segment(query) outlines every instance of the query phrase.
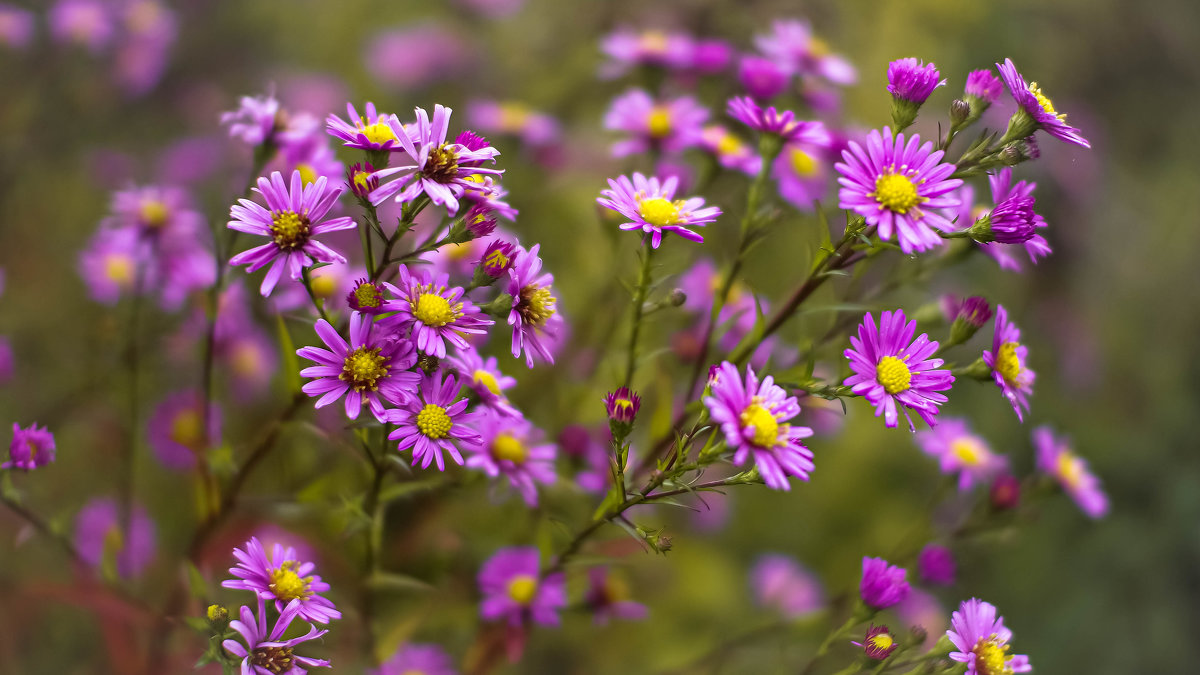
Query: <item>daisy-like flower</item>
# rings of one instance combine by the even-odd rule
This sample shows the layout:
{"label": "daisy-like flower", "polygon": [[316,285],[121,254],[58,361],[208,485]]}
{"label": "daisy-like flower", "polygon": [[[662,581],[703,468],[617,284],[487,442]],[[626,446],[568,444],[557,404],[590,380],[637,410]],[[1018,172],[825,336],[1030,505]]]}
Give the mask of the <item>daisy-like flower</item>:
{"label": "daisy-like flower", "polygon": [[497,357],[490,356],[485,359],[474,347],[469,346],[444,359],[443,365],[457,373],[463,382],[480,400],[488,408],[502,415],[519,416],[519,412],[509,401],[503,392],[516,385],[516,379],[505,375],[499,370]]}
{"label": "daisy-like flower", "polygon": [[959,610],[951,615],[951,628],[945,633],[958,650],[949,653],[951,660],[967,664],[966,675],[1007,675],[1032,671],[1027,655],[1011,655],[1009,643],[1013,633],[1006,627],[994,606],[975,597],[962,603]]}
{"label": "daisy-like flower", "polygon": [[844,57],[833,53],[824,41],[814,36],[811,25],[807,21],[790,19],[773,21],[771,34],[755,36],[755,44],[762,53],[782,64],[798,75],[816,75],[836,85],[848,85],[856,82],[857,76],[855,69]]}
{"label": "daisy-like flower", "polygon": [[842,383],[852,388],[853,393],[863,396],[876,410],[876,417],[884,414],[886,427],[895,427],[898,423],[898,405],[905,408],[904,413],[911,430],[916,431],[907,409],[915,411],[930,427],[934,427],[939,405],[949,399],[938,392],[950,389],[955,379],[949,370],[940,369],[943,359],[932,358],[939,345],[923,333],[913,341],[917,321],[907,321],[903,310],[883,311],[878,328],[873,317],[869,312],[858,327],[858,335],[850,337],[851,347],[844,352],[854,373]]}
{"label": "daisy-like flower", "polygon": [[944,547],[930,544],[924,547],[920,552],[917,559],[917,565],[920,578],[927,583],[946,586],[954,584],[956,573],[956,565],[952,552]]}
{"label": "daisy-like flower", "polygon": [[868,658],[875,660],[884,660],[898,648],[899,644],[886,625],[875,626],[871,624],[862,642],[852,641],[851,644],[862,647]]}
{"label": "daisy-like flower", "polygon": [[1006,309],[998,304],[996,311],[992,348],[983,352],[982,357],[987,366],[992,369],[992,378],[1012,405],[1020,421],[1023,421],[1023,414],[1030,409],[1029,397],[1032,393],[1033,384],[1036,376],[1035,372],[1027,368],[1027,348],[1020,343],[1020,330],[1015,324],[1009,321]]}
{"label": "daisy-like flower", "polygon": [[356,419],[365,401],[373,414],[381,423],[385,418],[384,400],[398,406],[411,398],[421,378],[417,373],[408,371],[416,362],[416,352],[408,340],[379,335],[370,316],[359,312],[352,312],[349,325],[349,344],[324,318],[316,321],[315,330],[328,349],[308,346],[297,350],[298,355],[318,364],[301,370],[300,376],[314,379],[302,388],[310,397],[320,396],[314,407],[321,408],[345,396],[345,414],[350,419]]}
{"label": "daisy-like flower", "polygon": [[1050,427],[1038,427],[1032,435],[1037,454],[1037,466],[1039,470],[1055,478],[1086,515],[1094,519],[1103,517],[1109,511],[1109,501],[1102,489],[1099,480],[1089,469],[1086,461],[1072,451],[1066,438],[1056,437]]}
{"label": "daisy-like flower", "polygon": [[381,180],[392,177],[396,179],[382,185],[370,193],[370,201],[377,206],[393,196],[399,204],[411,201],[421,194],[426,194],[434,204],[444,205],[451,216],[457,213],[460,199],[466,191],[478,189],[480,183],[470,177],[479,174],[502,174],[502,170],[483,168],[483,162],[493,162],[500,153],[494,147],[486,146],[471,150],[457,142],[447,142],[451,109],[438,104],[435,108],[432,123],[425,109],[415,108],[416,122],[407,129],[394,117],[387,120],[400,144],[392,148],[392,152],[403,151],[413,163],[376,172],[375,177]]}
{"label": "daisy-like flower", "polygon": [[272,264],[261,285],[260,292],[264,297],[271,293],[286,269],[290,270],[290,277],[298,280],[304,267],[320,262],[347,262],[343,256],[314,239],[318,235],[357,227],[352,218],[344,217],[323,220],[341,193],[341,187],[330,186],[326,177],[319,177],[315,183],[304,185],[300,171],[293,171],[289,190],[280,172],[273,172],[270,178],[259,177],[256,189],[266,200],[266,208],[248,199],[240,199],[231,209],[230,229],[271,238],[272,242],[239,253],[230,260],[231,265],[248,265],[248,273]]}
{"label": "daisy-like flower", "polygon": [[122,529],[121,509],[115,499],[97,498],[88,502],[80,511],[76,519],[74,542],[84,562],[98,570],[110,563],[115,563],[115,572],[122,578],[137,578],[152,562],[156,553],[156,535],[154,522],[144,508],[138,504],[131,505],[127,525]]}
{"label": "daisy-like flower", "polygon": [[535,353],[551,365],[554,361],[550,348],[563,326],[563,319],[557,311],[557,299],[552,293],[553,274],[543,273],[538,244],[527,250],[518,246],[516,257],[508,271],[509,277],[507,292],[512,298],[512,305],[507,322],[512,328],[512,355],[517,358],[524,352],[527,366],[532,368]]}
{"label": "daisy-like flower", "polygon": [[780,195],[799,210],[809,212],[815,210],[816,202],[824,197],[830,183],[827,157],[828,149],[824,147],[800,142],[787,143],[772,165],[772,175],[777,182]]}
{"label": "daisy-like flower", "polygon": [[1057,112],[1052,102],[1042,91],[1036,82],[1026,82],[1011,60],[1007,58],[1003,64],[996,64],[1001,76],[1019,107],[1018,111],[1010,121],[1007,136],[1021,138],[1031,135],[1033,130],[1040,129],[1061,140],[1090,149],[1090,143],[1080,134],[1079,130],[1066,123],[1066,114]]}
{"label": "daisy-like flower", "polygon": [[439,646],[432,644],[409,643],[399,648],[395,654],[376,669],[367,671],[369,675],[457,675],[451,657]]}
{"label": "daisy-like flower", "polygon": [[740,171],[748,175],[755,175],[760,171],[762,159],[754,150],[740,138],[721,125],[708,125],[703,128],[700,143],[701,148],[715,157],[720,165],[725,168]]}
{"label": "daisy-like flower", "polygon": [[239,102],[239,108],[235,111],[221,113],[220,124],[228,126],[230,136],[251,146],[270,145],[285,148],[310,136],[318,122],[307,114],[291,115],[280,106],[279,102],[272,94],[259,97],[242,97]]}
{"label": "daisy-like flower", "polygon": [[965,491],[977,484],[987,484],[997,475],[1007,470],[1008,464],[1003,456],[993,453],[984,439],[970,432],[967,422],[961,419],[946,419],[934,429],[917,432],[913,438],[924,452],[938,459],[941,471],[949,476],[958,473],[958,490]]}
{"label": "daisy-like flower", "polygon": [[531,620],[541,625],[558,626],[560,619],[558,612],[568,604],[563,573],[555,573],[542,578],[540,574],[540,555],[536,547],[503,548],[483,564],[478,575],[478,584],[483,597],[480,608],[482,618],[486,620],[506,620],[511,626],[520,626]]}
{"label": "daisy-like flower", "polygon": [[733,462],[741,466],[751,457],[767,485],[774,489],[789,490],[788,475],[806,480],[814,467],[812,453],[800,440],[813,435],[810,428],[785,423],[800,413],[800,407],[795,397],[790,396],[768,376],[760,382],[750,366],[743,378],[734,364],[726,361],[721,364],[711,384],[711,395],[703,400],[711,417],[722,429],[727,445],[735,451]]}
{"label": "daisy-like flower", "polygon": [[832,138],[825,126],[821,122],[799,120],[791,110],[778,111],[774,106],[762,108],[751,97],[734,97],[727,102],[727,114],[748,127],[761,133],[776,135],[786,141],[797,141],[825,145],[832,143]]}
{"label": "daisy-like flower", "polygon": [[642,65],[659,66],[682,71],[692,65],[695,48],[695,40],[685,33],[668,33],[655,29],[646,30],[638,32],[624,27],[602,38],[600,45],[601,49],[610,60],[601,67],[601,75],[607,78],[614,78],[623,74],[635,66]]}
{"label": "daisy-like flower", "polygon": [[604,118],[604,129],[628,133],[630,137],[614,143],[612,153],[614,157],[623,157],[656,149],[669,153],[676,153],[700,143],[702,127],[710,112],[692,97],[686,96],[668,100],[656,100],[644,90],[633,89],[614,99]]}
{"label": "daisy-like flower", "polygon": [[445,470],[443,451],[448,452],[456,464],[463,465],[463,458],[454,441],[471,446],[481,443],[480,435],[468,425],[477,418],[477,413],[467,413],[468,399],[456,400],[460,389],[458,380],[452,375],[444,376],[440,371],[424,378],[419,385],[419,395],[413,396],[399,408],[387,410],[386,421],[398,426],[387,438],[399,441],[398,449],[402,451],[411,447],[413,451],[412,465],[419,463],[426,469],[434,462],[440,472]]}
{"label": "daisy-like flower", "polygon": [[646,606],[630,599],[631,595],[627,584],[619,577],[613,574],[605,567],[599,566],[588,570],[588,586],[584,599],[584,604],[593,614],[593,622],[597,625],[606,625],[611,619],[636,620],[645,619],[648,613]]}
{"label": "daisy-like flower", "polygon": [[758,100],[768,100],[782,93],[790,85],[791,71],[775,60],[752,55],[742,56],[739,64],[738,73],[739,82],[745,91],[752,97]]}
{"label": "daisy-like flower", "polygon": [[378,282],[373,282],[364,277],[355,281],[353,286],[346,297],[347,304],[353,311],[376,315],[384,311],[385,299],[383,293],[383,285]]}
{"label": "daisy-like flower", "polygon": [[543,443],[543,433],[521,416],[502,416],[487,411],[480,416],[476,425],[481,438],[480,444],[468,448],[471,453],[464,464],[468,467],[481,470],[493,479],[503,475],[520,494],[529,506],[534,507],[538,504],[537,483],[549,485],[556,481],[554,466],[556,447],[553,443]]}
{"label": "daisy-like flower", "polygon": [[623,231],[639,230],[651,236],[651,246],[656,249],[660,244],[664,232],[672,232],[690,241],[703,242],[703,237],[690,228],[713,222],[722,212],[716,206],[704,207],[704,198],[675,199],[678,182],[677,177],[672,176],[661,182],[655,177],[648,178],[639,173],[634,173],[632,179],[626,176],[607,180],[611,189],[603,190],[597,201],[600,205],[618,212],[630,221],[619,226]]}
{"label": "daisy-like flower", "polygon": [[825,606],[825,594],[817,577],[790,557],[778,554],[768,554],[761,557],[754,566],[750,574],[750,582],[756,599],[759,604],[780,611],[786,618],[798,618],[818,611]]}
{"label": "daisy-like flower", "polygon": [[485,133],[507,134],[519,137],[523,142],[532,147],[551,145],[557,142],[561,133],[559,122],[552,116],[532,109],[525,103],[518,101],[503,101],[477,100],[470,104],[467,111],[469,124]]}
{"label": "daisy-like flower", "polygon": [[372,102],[366,102],[364,115],[360,116],[353,103],[347,103],[347,121],[331,113],[326,119],[327,130],[329,134],[343,141],[343,146],[372,151],[385,151],[390,150],[399,143],[397,135],[393,128],[392,120],[396,120],[396,126],[403,128],[394,114],[379,113]]}
{"label": "daisy-like flower", "polygon": [[312,573],[315,569],[314,563],[299,561],[295,549],[276,543],[269,555],[257,537],[252,537],[245,545],[245,549],[233,548],[233,555],[239,563],[228,571],[237,578],[223,581],[222,587],[254,592],[261,601],[274,600],[276,609],[282,613],[291,610],[307,621],[323,624],[342,616],[333,603],[319,594],[329,590],[331,586]]}
{"label": "daisy-like flower", "polygon": [[907,572],[904,568],[892,565],[882,558],[864,557],[862,561],[862,574],[860,582],[860,595],[866,605],[877,610],[885,609],[903,601],[910,593],[910,586],[906,579]]}
{"label": "daisy-like flower", "polygon": [[242,636],[245,645],[230,638],[221,643],[226,651],[242,659],[241,670],[242,675],[304,675],[308,668],[330,667],[330,661],[301,656],[295,653],[296,646],[320,638],[329,631],[310,625],[308,633],[292,639],[282,639],[296,617],[302,617],[300,600],[293,600],[281,611],[275,625],[268,631],[265,605],[260,597],[257,615],[247,606],[240,607],[239,619],[232,620],[228,626]]}
{"label": "daisy-like flower", "polygon": [[463,287],[450,287],[448,273],[422,270],[413,275],[405,265],[400,265],[398,285],[384,284],[395,298],[384,304],[384,311],[396,312],[385,321],[388,327],[403,334],[411,330],[410,338],[420,352],[442,358],[447,356],[446,342],[461,350],[467,348],[466,335],[486,333],[486,327],[495,323],[481,314],[479,309],[469,300],[465,299]]}
{"label": "daisy-like flower", "polygon": [[840,175],[839,206],[863,216],[868,225],[877,226],[881,239],[891,240],[895,234],[903,253],[921,252],[942,245],[943,241],[931,227],[950,232],[956,228],[936,210],[954,208],[960,203],[956,190],[964,181],[949,178],[957,168],[953,164],[940,162],[944,154],[941,150],[934,151],[932,141],[921,145],[919,136],[914,134],[906,140],[904,133],[892,134],[890,127],[884,127],[883,133],[873,129],[867,136],[865,149],[853,140],[842,154],[843,161],[834,165]]}
{"label": "daisy-like flower", "polygon": [[19,424],[13,423],[13,436],[9,448],[9,460],[0,465],[0,469],[14,468],[29,471],[53,462],[56,457],[56,446],[54,437],[45,426],[39,429],[36,423],[26,429],[22,429]]}
{"label": "daisy-like flower", "polygon": [[606,412],[609,421],[627,425],[633,422],[640,408],[641,402],[640,395],[623,386],[614,391],[608,393],[603,400],[605,404]]}
{"label": "daisy-like flower", "polygon": [[195,466],[198,454],[204,452],[220,439],[221,419],[219,408],[213,403],[209,415],[207,433],[204,427],[204,399],[198,391],[189,390],[172,394],[156,407],[147,424],[147,433],[150,446],[161,463],[169,469],[176,471],[189,471]]}

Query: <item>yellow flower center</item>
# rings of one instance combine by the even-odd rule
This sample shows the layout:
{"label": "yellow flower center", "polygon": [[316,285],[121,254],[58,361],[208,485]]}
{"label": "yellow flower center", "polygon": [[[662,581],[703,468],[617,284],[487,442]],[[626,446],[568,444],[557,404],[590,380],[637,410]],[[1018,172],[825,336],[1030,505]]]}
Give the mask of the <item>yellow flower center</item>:
{"label": "yellow flower center", "polygon": [[999,646],[996,636],[992,635],[988,638],[980,640],[972,650],[976,657],[976,670],[979,675],[1010,675],[1014,671],[1007,665],[1011,658],[1008,654],[1009,649],[1008,645]]}
{"label": "yellow flower center", "polygon": [[653,137],[660,138],[667,136],[671,132],[672,124],[669,110],[663,106],[655,106],[651,112],[648,118],[647,124],[649,132]]}
{"label": "yellow flower center", "polygon": [[234,349],[232,359],[232,365],[234,373],[243,377],[249,377],[258,374],[261,363],[259,350],[252,341],[241,341]]}
{"label": "yellow flower center", "polygon": [[368,349],[364,347],[359,347],[346,355],[344,361],[343,372],[338,377],[356,391],[375,391],[377,387],[377,380],[387,375],[390,369],[389,365],[390,359],[380,354],[381,348]]}
{"label": "yellow flower center", "polygon": [[804,177],[809,177],[815,174],[818,166],[817,161],[809,154],[803,150],[798,148],[793,148],[790,153],[790,161],[793,172],[798,175]]}
{"label": "yellow flower center", "polygon": [[500,248],[495,248],[486,256],[483,262],[485,267],[495,269],[505,268],[509,265],[510,259]]}
{"label": "yellow flower center", "polygon": [[444,326],[454,321],[460,315],[461,303],[457,303],[452,306],[446,298],[434,293],[422,293],[412,307],[413,314],[416,319],[429,326],[439,327]]}
{"label": "yellow flower center", "polygon": [[1029,93],[1033,94],[1041,108],[1048,114],[1054,115],[1061,120],[1066,120],[1066,114],[1062,113],[1057,113],[1052,102],[1042,91],[1036,82],[1030,82],[1028,86]]}
{"label": "yellow flower center", "polygon": [[389,141],[397,141],[396,135],[388,124],[381,122],[377,122],[373,124],[366,124],[364,120],[360,120],[360,127],[363,134],[370,142],[381,145]]}
{"label": "yellow flower center", "polygon": [[359,307],[376,308],[381,305],[381,298],[379,290],[374,284],[368,282],[359,284],[354,291],[355,301]]}
{"label": "yellow flower center", "polygon": [[423,174],[428,178],[440,183],[449,183],[458,176],[457,153],[451,148],[451,144],[447,143],[431,150]]}
{"label": "yellow flower center", "polygon": [[521,605],[528,605],[534,598],[537,592],[538,584],[536,577],[529,575],[517,575],[510,580],[508,584],[508,594],[511,599]]}
{"label": "yellow flower center", "polygon": [[893,395],[906,391],[910,388],[911,372],[905,362],[893,356],[886,356],[881,359],[876,368],[877,380],[884,388],[887,393]]}
{"label": "yellow flower center", "polygon": [[314,167],[308,163],[298,163],[295,168],[300,173],[303,185],[307,185],[315,182],[319,176],[318,175]]}
{"label": "yellow flower center", "polygon": [[625,411],[631,410],[633,407],[633,400],[626,398],[616,398],[613,402],[614,407],[620,410]]}
{"label": "yellow flower center", "polygon": [[443,407],[433,404],[426,404],[417,415],[416,424],[419,431],[427,437],[435,440],[445,438],[449,435],[453,422]]}
{"label": "yellow flower center", "polygon": [[1084,474],[1083,464],[1079,457],[1069,451],[1065,450],[1059,454],[1056,464],[1057,473],[1061,478],[1070,488],[1075,489],[1081,485]]}
{"label": "yellow flower center", "polygon": [[676,224],[679,219],[679,202],[672,202],[660,197],[656,197],[648,199],[641,199],[638,203],[639,214],[645,222],[655,226],[660,227]]}
{"label": "yellow flower center", "polygon": [[139,217],[143,224],[150,228],[158,228],[166,224],[169,213],[167,206],[161,200],[153,199],[148,199],[141,203],[139,209]]}
{"label": "yellow flower center", "polygon": [[312,594],[308,590],[308,583],[312,580],[311,577],[301,578],[294,570],[298,563],[294,561],[285,561],[280,567],[273,570],[269,573],[269,582],[268,587],[277,598],[286,603],[297,598],[306,598]]}
{"label": "yellow flower center", "polygon": [[262,669],[276,675],[292,672],[294,661],[294,650],[289,647],[269,646],[271,647],[259,647],[251,651],[249,655],[250,664],[256,667],[252,670]]}
{"label": "yellow flower center", "polygon": [[507,460],[517,464],[522,464],[527,460],[528,454],[522,442],[509,433],[501,433],[496,436],[491,445],[491,453],[496,460]]}
{"label": "yellow flower center", "polygon": [[353,175],[353,182],[358,192],[363,193],[367,192],[370,188],[370,179],[371,173],[363,170],[358,170]]}
{"label": "yellow flower center", "polygon": [[131,284],[133,280],[133,260],[128,256],[119,254],[107,256],[104,262],[104,272],[106,277],[111,281],[121,286],[127,286]]}
{"label": "yellow flower center", "polygon": [[171,440],[185,447],[195,450],[200,449],[204,443],[203,420],[199,410],[189,409],[178,412],[172,421],[170,436]]}
{"label": "yellow flower center", "polygon": [[324,274],[319,276],[315,275],[311,278],[311,285],[313,294],[319,298],[330,298],[337,292],[337,283],[332,274]]}
{"label": "yellow flower center", "polygon": [[969,437],[962,437],[952,442],[951,447],[951,451],[955,457],[965,465],[974,466],[982,462],[988,453],[987,449],[976,439]]}
{"label": "yellow flower center", "polygon": [[722,155],[735,155],[740,153],[744,147],[740,140],[735,136],[731,134],[724,134],[717,143],[716,150],[717,154]]}
{"label": "yellow flower center", "polygon": [[752,397],[752,403],[743,410],[740,417],[741,424],[746,427],[753,426],[755,431],[752,441],[755,445],[764,448],[771,448],[779,443],[779,425],[773,414],[766,407],[762,406],[760,397]]}
{"label": "yellow flower center", "polygon": [[996,356],[994,368],[1009,383],[1015,384],[1018,377],[1021,371],[1021,366],[1020,361],[1016,353],[1019,344],[1015,342],[1006,342],[1001,345]]}
{"label": "yellow flower center", "polygon": [[896,213],[905,214],[911,209],[927,199],[918,195],[917,186],[909,177],[902,174],[892,173],[887,173],[877,178],[874,192],[870,193],[881,206]]}
{"label": "yellow flower center", "polygon": [[550,293],[550,287],[538,287],[531,284],[521,289],[517,309],[524,322],[535,327],[542,327],[549,318],[556,313],[556,298]]}
{"label": "yellow flower center", "polygon": [[500,396],[501,392],[497,380],[491,373],[481,369],[474,371],[472,378],[474,383],[478,385],[481,384],[494,395]]}
{"label": "yellow flower center", "polygon": [[292,211],[272,212],[272,221],[271,230],[274,241],[279,248],[285,250],[294,250],[303,246],[308,240],[310,233],[310,222],[306,215],[302,215]]}
{"label": "yellow flower center", "polygon": [[892,636],[885,632],[872,636],[868,641],[871,647],[880,650],[885,650],[890,648],[895,642]]}

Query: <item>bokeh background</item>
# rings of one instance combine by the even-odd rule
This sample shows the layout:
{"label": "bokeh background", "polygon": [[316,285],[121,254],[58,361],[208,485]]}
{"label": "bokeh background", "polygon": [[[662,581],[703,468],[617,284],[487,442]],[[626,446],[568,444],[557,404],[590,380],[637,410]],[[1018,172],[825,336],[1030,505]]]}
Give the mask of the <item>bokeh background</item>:
{"label": "bokeh background", "polygon": [[[1196,432],[1200,282],[1193,258],[1200,245],[1195,111],[1200,104],[1200,6],[1193,2],[865,0],[770,2],[512,0],[516,11],[496,18],[468,3],[177,0],[177,37],[158,54],[125,56],[54,43],[46,33],[44,4],[27,3],[39,22],[31,45],[0,49],[0,261],[7,281],[0,302],[0,332],[12,341],[15,374],[0,390],[0,422],[47,423],[58,437],[58,463],[16,481],[30,502],[66,532],[89,497],[116,493],[120,458],[127,445],[126,307],[92,303],[77,270],[77,257],[106,211],[111,191],[132,182],[188,182],[211,218],[222,219],[249,163],[217,125],[218,113],[271,86],[287,105],[324,115],[367,100],[398,113],[439,102],[459,109],[478,97],[518,99],[563,121],[562,145],[550,159],[499,145],[522,241],[540,242],[577,341],[601,349],[605,327],[623,319],[627,296],[615,278],[633,279],[635,239],[619,237],[597,217],[593,197],[625,164],[609,158],[601,119],[610,99],[631,80],[598,80],[600,37],[619,26],[673,28],[729,40],[743,49],[777,17],[802,17],[859,68],[860,84],[845,91],[845,118],[867,129],[887,122],[886,63],[904,55],[935,61],[950,84],[936,92],[916,130],[929,134],[968,72],[1011,56],[1092,139],[1091,152],[1044,140],[1041,160],[1020,170],[1037,181],[1055,255],[1021,275],[1003,272],[981,256],[893,298],[914,311],[944,292],[985,295],[1016,313],[1039,375],[1031,420],[1022,426],[990,386],[958,385],[946,413],[964,416],[1025,471],[1032,465],[1031,427],[1045,423],[1072,437],[1112,495],[1111,515],[1092,523],[1065,498],[1051,500],[1019,527],[959,548],[959,583],[935,593],[946,614],[972,595],[997,604],[1039,673],[1194,673],[1194,637],[1200,630],[1200,464]],[[753,601],[747,572],[762,553],[781,552],[804,562],[835,596],[857,583],[861,555],[887,555],[923,520],[940,476],[903,430],[885,430],[854,400],[843,433],[812,441],[818,472],[787,494],[747,488],[715,501],[717,528],[665,506],[636,518],[671,530],[676,547],[664,560],[611,529],[599,550],[622,555],[621,571],[652,618],[598,629],[583,615],[570,616],[562,629],[535,632],[524,662],[497,672],[797,672],[825,630],[821,617],[782,626]],[[485,486],[474,483],[397,503],[388,513],[387,566],[428,585],[385,591],[383,616],[392,645],[405,638],[438,643],[460,658],[470,649],[477,630],[473,575],[480,561],[505,544],[564,541],[595,502],[568,489],[553,491],[536,513],[511,500],[496,507]],[[137,673],[147,634],[80,582],[58,550],[0,512],[0,673]],[[364,480],[349,451],[303,421],[286,428],[279,448],[257,472],[238,515],[213,542],[202,569],[213,586],[223,578],[229,549],[268,521],[310,541],[339,604],[354,605],[356,541],[344,503]],[[128,588],[157,607],[182,573],[169,563],[187,543],[194,520],[190,478],[166,472],[147,457],[138,463],[136,493],[157,521],[159,561]],[[522,381],[514,400],[552,434],[569,422],[600,423],[604,411],[595,403],[616,370],[602,364],[595,379],[572,378],[568,367],[532,371],[504,362]],[[194,358],[181,365],[166,344],[189,316],[149,310],[143,320],[142,408],[197,380]],[[812,246],[797,215],[773,245],[756,249],[744,275],[751,286],[776,299],[806,270]],[[238,450],[284,404],[283,380],[276,374],[273,395],[227,411],[226,438]],[[660,399],[685,371],[667,353],[643,384],[658,426],[671,414]],[[335,659],[335,672],[360,672],[352,619],[346,619],[317,651]],[[171,648],[183,673],[205,645],[186,628],[175,632]],[[728,217],[710,230],[706,255],[728,257],[736,221]],[[730,179],[706,196],[738,215],[744,182]],[[121,60],[142,58],[163,69],[159,78],[121,72]],[[661,259],[664,272],[680,271],[692,252],[679,245]],[[679,321],[664,317],[650,334],[663,343]],[[201,149],[182,165],[171,157],[183,141]],[[791,337],[826,326],[818,316],[792,327]],[[701,92],[718,113],[727,88]],[[237,594],[214,591],[214,599],[232,604]],[[841,344],[826,354],[836,370]]]}

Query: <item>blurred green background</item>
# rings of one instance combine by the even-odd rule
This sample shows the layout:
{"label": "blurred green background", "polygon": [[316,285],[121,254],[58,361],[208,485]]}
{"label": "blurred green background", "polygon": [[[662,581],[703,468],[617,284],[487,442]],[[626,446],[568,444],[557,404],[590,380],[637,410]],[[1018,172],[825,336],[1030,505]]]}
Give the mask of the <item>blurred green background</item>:
{"label": "blurred green background", "polygon": [[[13,340],[16,377],[0,391],[0,420],[50,424],[58,439],[58,463],[18,482],[31,501],[64,525],[90,496],[115,491],[117,462],[125,443],[122,311],[90,302],[76,270],[76,256],[106,211],[110,190],[104,153],[125,153],[139,182],[154,182],[157,153],[180,136],[220,136],[215,117],[238,97],[311,72],[325,77],[357,104],[369,100],[398,113],[439,102],[458,108],[476,96],[519,99],[563,119],[568,158],[562,169],[545,169],[514,152],[501,158],[522,241],[539,242],[578,340],[594,340],[604,325],[623,319],[627,296],[612,276],[633,279],[635,241],[598,222],[593,200],[606,179],[628,167],[607,157],[602,112],[627,81],[600,81],[598,40],[616,26],[677,28],[731,41],[743,50],[778,17],[804,17],[860,70],[860,83],[846,92],[846,117],[867,129],[887,122],[886,63],[907,55],[935,61],[950,84],[936,93],[917,129],[928,134],[969,71],[1011,57],[1093,141],[1090,153],[1042,138],[1042,159],[1019,170],[1036,181],[1055,254],[1022,276],[1002,272],[982,256],[896,298],[895,304],[914,310],[941,292],[984,295],[1015,312],[1038,376],[1032,419],[1022,426],[990,385],[958,384],[946,414],[965,416],[1023,471],[1033,464],[1029,431],[1043,422],[1072,437],[1112,497],[1111,515],[1091,523],[1065,498],[1054,499],[1020,530],[959,550],[960,582],[937,593],[947,613],[973,595],[997,604],[1038,673],[1189,673],[1200,622],[1200,464],[1194,427],[1199,388],[1200,281],[1192,258],[1200,245],[1195,113],[1200,101],[1200,6],[1193,2],[1027,1],[660,2],[531,0],[513,17],[491,20],[456,5],[412,2],[198,1],[177,3],[181,30],[164,79],[149,95],[127,100],[105,82],[103,61],[47,43],[43,34],[31,53],[0,52],[0,260],[8,279],[0,305],[0,333]],[[812,440],[818,471],[787,494],[747,488],[730,494],[728,524],[718,533],[693,532],[685,513],[638,513],[637,519],[671,528],[677,545],[666,559],[634,550],[622,563],[635,594],[650,607],[651,620],[597,629],[581,614],[568,618],[563,629],[536,631],[524,662],[499,672],[640,673],[683,667],[739,631],[771,623],[770,613],[754,606],[746,576],[764,551],[791,554],[818,574],[833,596],[855,585],[861,555],[887,555],[922,518],[940,476],[902,430],[885,430],[861,401],[852,401],[844,433]],[[476,633],[473,570],[499,546],[565,538],[551,521],[583,522],[593,498],[559,489],[536,514],[511,501],[491,510],[486,488],[478,482],[389,512],[388,567],[430,582],[435,590],[389,597],[385,616],[405,635],[464,654]],[[0,517],[0,673],[133,673],[103,644],[113,638],[93,616],[73,608],[69,568],[47,543],[15,542],[21,524],[6,515]],[[337,499],[363,480],[347,451],[294,427],[255,481],[241,523],[215,542],[206,573],[219,582],[227,550],[253,522],[270,519],[315,541],[338,603],[353,604],[354,566],[343,557]],[[441,27],[459,41],[425,49],[464,49],[467,66],[440,80],[404,88],[379,84],[363,65],[364,46],[379,30],[406,26]],[[515,401],[552,434],[569,422],[599,423],[604,413],[594,401],[611,383],[604,365],[594,383],[570,381],[566,368],[534,370],[504,362],[522,382]],[[751,640],[696,672],[797,673],[824,631],[819,619]],[[186,480],[143,460],[138,473],[138,497],[156,514],[161,551],[178,553],[189,537],[192,518]],[[755,252],[745,274],[751,285],[777,300],[808,268],[807,235],[798,230]],[[709,201],[731,205],[703,248],[720,261],[729,255],[744,182],[718,184]],[[158,349],[148,350],[143,409],[164,392],[193,382]],[[200,190],[206,213],[222,218],[245,169],[234,164]],[[227,435],[237,446],[282,404],[279,378],[276,398],[227,417]],[[178,574],[161,561],[134,589],[155,606]],[[326,637],[325,653],[355,664],[350,620]],[[685,369],[665,358],[643,389],[658,398]],[[184,668],[204,649],[201,640],[181,629],[174,644]],[[180,318],[150,311],[145,334],[174,331]],[[660,259],[666,272],[682,271],[692,251],[679,245]],[[662,318],[650,335],[664,341],[675,320]],[[612,550],[637,548],[611,527]],[[331,472],[335,487],[310,485],[321,472]],[[300,507],[284,506],[288,494],[305,489]],[[842,344],[834,344],[827,358],[838,369]]]}

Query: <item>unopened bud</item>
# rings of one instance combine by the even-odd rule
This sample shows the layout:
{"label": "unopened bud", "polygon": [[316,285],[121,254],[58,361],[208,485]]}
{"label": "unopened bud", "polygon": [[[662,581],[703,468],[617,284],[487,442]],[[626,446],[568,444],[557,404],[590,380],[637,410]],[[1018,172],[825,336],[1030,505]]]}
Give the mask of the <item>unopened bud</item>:
{"label": "unopened bud", "polygon": [[928,631],[923,625],[914,625],[910,627],[910,637],[912,645],[920,645],[924,643],[928,637]]}
{"label": "unopened bud", "polygon": [[1020,501],[1020,481],[1012,475],[1004,474],[994,479],[989,492],[990,503],[996,510],[1010,510],[1016,508]]}
{"label": "unopened bud", "polygon": [[672,307],[680,307],[687,301],[687,295],[681,288],[675,288],[669,293],[667,300],[667,304]]}
{"label": "unopened bud", "polygon": [[955,99],[950,106],[949,114],[952,124],[956,126],[961,126],[968,120],[971,114],[971,106],[966,100],[960,99]]}
{"label": "unopened bud", "polygon": [[1020,163],[1023,159],[1020,151],[1013,143],[1004,147],[1000,154],[1000,159],[1006,166],[1013,166]]}
{"label": "unopened bud", "polygon": [[221,605],[213,604],[208,607],[206,613],[206,617],[209,623],[214,627],[223,628],[229,622],[229,613],[227,609]]}

